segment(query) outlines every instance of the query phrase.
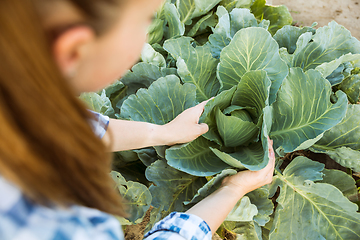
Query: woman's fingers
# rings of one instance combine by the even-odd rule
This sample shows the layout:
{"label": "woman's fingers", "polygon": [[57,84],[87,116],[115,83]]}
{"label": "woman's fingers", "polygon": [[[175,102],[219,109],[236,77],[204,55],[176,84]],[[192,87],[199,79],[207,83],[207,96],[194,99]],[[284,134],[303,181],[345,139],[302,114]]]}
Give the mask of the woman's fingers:
{"label": "woman's fingers", "polygon": [[195,106],[198,110],[199,108],[200,114],[201,115],[203,113],[205,105],[209,102],[207,101],[209,101],[214,98],[210,98],[210,99],[204,101],[200,103],[196,106]]}
{"label": "woman's fingers", "polygon": [[269,156],[269,160],[268,164],[264,169],[265,172],[267,172],[267,174],[271,174],[272,175],[274,170],[275,162],[275,154],[273,148],[273,141],[268,137],[267,136],[268,140],[268,146]]}
{"label": "woman's fingers", "polygon": [[[204,108],[205,106],[208,102],[209,101],[213,99],[214,98],[209,98],[211,99],[206,100],[191,108],[191,109],[194,114],[196,114],[196,118],[195,119],[197,124],[199,121],[199,119],[203,112],[204,112]],[[190,110],[189,108],[188,110]]]}
{"label": "woman's fingers", "polygon": [[206,133],[207,131],[208,133],[209,128],[207,124],[206,123],[202,123],[198,125],[200,129],[200,131],[199,136]]}

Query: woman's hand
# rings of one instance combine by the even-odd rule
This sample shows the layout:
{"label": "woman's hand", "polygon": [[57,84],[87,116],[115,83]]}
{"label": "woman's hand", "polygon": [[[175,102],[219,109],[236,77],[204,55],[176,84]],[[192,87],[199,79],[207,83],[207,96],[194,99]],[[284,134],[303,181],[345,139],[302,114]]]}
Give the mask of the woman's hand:
{"label": "woman's hand", "polygon": [[[108,130],[103,138],[104,143],[111,146],[111,151],[120,151],[143,148],[146,147],[164,145],[171,145],[189,142],[195,139],[209,130],[207,124],[199,124],[198,122],[201,115],[207,102],[206,100],[196,106],[186,110],[179,115],[172,121],[164,125],[158,125],[146,122],[129,121],[117,119],[110,119]],[[111,139],[109,135],[109,134],[111,134]]]}
{"label": "woman's hand", "polygon": [[257,171],[244,171],[240,172],[235,175],[225,178],[221,187],[188,210],[187,213],[196,215],[202,218],[209,226],[212,232],[215,232],[238,201],[247,193],[271,182],[272,180],[275,162],[274,152],[272,146],[272,141],[268,138],[269,146],[269,163],[264,169]]}
{"label": "woman's hand", "polygon": [[208,100],[184,111],[173,120],[167,124],[161,126],[162,130],[161,129],[161,134],[165,139],[165,145],[171,145],[189,142],[195,139],[209,130],[208,125],[204,123],[199,124],[199,119],[204,110],[204,108]]}
{"label": "woman's hand", "polygon": [[240,172],[235,175],[227,177],[223,181],[222,186],[228,187],[237,193],[241,196],[258,188],[264,185],[271,183],[273,176],[274,169],[275,163],[275,156],[272,144],[274,142],[268,138],[269,147],[268,152],[269,150],[269,162],[267,166],[261,170],[257,171],[251,171],[249,170]]}

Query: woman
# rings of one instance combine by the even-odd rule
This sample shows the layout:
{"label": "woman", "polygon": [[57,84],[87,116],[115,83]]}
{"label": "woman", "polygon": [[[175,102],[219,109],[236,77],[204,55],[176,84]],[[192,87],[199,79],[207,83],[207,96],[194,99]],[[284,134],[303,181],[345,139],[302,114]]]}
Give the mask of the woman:
{"label": "woman", "polygon": [[[146,32],[155,11],[161,4],[160,0],[0,0],[0,195],[0,239],[123,239],[121,228],[113,215],[126,216],[118,193],[114,189],[110,174],[111,157],[107,152],[161,145],[169,145],[191,141],[207,131],[209,126],[197,123],[206,102],[185,111],[170,123],[162,126],[146,123],[112,120],[100,115],[89,112],[76,96],[81,92],[98,90],[108,85],[120,76],[136,62],[146,39]],[[263,185],[271,182],[274,165],[274,153],[270,146],[270,160],[267,167],[257,172],[245,171],[225,179],[222,185],[218,190],[185,213],[173,213],[159,223],[146,235],[146,239],[209,239],[239,199],[245,194]]]}

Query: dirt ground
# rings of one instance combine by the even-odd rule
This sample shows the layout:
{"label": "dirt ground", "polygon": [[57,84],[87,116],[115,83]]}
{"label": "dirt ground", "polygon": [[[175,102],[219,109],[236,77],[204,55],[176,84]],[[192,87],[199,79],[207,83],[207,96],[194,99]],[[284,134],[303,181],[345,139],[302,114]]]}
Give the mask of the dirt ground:
{"label": "dirt ground", "polygon": [[268,0],[267,2],[274,5],[284,5],[288,7],[291,13],[294,20],[301,26],[310,26],[313,22],[317,22],[319,27],[326,25],[331,21],[334,20],[338,23],[346,27],[351,33],[355,37],[360,41],[360,0]]}

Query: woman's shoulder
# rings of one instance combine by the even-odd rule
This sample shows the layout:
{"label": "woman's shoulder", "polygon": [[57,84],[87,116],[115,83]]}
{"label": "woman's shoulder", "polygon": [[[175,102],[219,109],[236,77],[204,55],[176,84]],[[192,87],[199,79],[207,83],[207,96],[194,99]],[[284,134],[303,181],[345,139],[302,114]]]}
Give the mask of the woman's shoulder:
{"label": "woman's shoulder", "polygon": [[4,240],[17,239],[91,239],[99,238],[100,239],[123,239],[123,236],[120,224],[115,217],[95,209],[75,205],[69,208],[53,207],[46,207],[33,203],[27,199],[18,187],[8,181],[0,175],[0,192],[3,197],[0,202],[0,239]]}

